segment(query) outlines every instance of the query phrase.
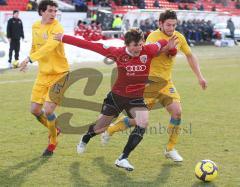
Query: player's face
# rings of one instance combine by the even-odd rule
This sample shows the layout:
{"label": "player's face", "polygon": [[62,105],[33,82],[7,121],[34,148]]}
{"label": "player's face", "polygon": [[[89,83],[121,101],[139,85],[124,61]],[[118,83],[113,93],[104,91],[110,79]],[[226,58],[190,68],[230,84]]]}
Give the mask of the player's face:
{"label": "player's face", "polygon": [[159,24],[162,32],[163,32],[168,36],[172,36],[174,32],[177,25],[177,20],[175,19],[168,19],[163,22],[160,22]]}
{"label": "player's face", "polygon": [[131,42],[127,47],[128,51],[134,56],[139,56],[142,50],[143,44],[144,46],[144,41],[142,40],[137,43],[135,42]]}
{"label": "player's face", "polygon": [[46,11],[42,12],[41,11],[42,17],[42,18],[45,24],[51,24],[54,20],[56,16],[57,11],[57,7],[53,6],[49,6],[48,4]]}

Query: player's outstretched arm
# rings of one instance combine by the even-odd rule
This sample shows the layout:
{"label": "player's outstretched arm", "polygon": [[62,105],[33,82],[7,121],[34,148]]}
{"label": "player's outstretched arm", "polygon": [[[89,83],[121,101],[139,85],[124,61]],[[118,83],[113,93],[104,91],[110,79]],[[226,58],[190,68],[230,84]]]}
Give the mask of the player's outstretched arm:
{"label": "player's outstretched arm", "polygon": [[54,37],[54,39],[62,42],[68,44],[76,46],[81,48],[90,50],[98,53],[104,56],[108,57],[114,55],[116,48],[114,47],[106,47],[102,44],[100,43],[96,43],[81,39],[73,36],[61,34],[56,34]]}

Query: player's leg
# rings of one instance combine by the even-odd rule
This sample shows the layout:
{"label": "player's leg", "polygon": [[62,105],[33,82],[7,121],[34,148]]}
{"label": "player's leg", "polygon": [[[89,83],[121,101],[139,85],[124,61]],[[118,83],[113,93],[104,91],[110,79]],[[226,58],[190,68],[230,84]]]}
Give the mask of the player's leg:
{"label": "player's leg", "polygon": [[31,113],[36,117],[38,121],[44,125],[44,126],[48,128],[47,119],[46,115],[45,114],[43,109],[42,108],[44,101],[44,97],[46,96],[48,89],[48,88],[41,83],[44,81],[45,77],[38,74],[37,78],[34,84],[31,95]]}
{"label": "player's leg", "polygon": [[43,107],[44,109],[47,120],[47,124],[49,131],[49,144],[46,150],[44,151],[43,156],[51,156],[56,148],[57,144],[57,135],[56,120],[56,116],[54,112],[57,106],[58,105],[52,102],[45,102]]}
{"label": "player's leg", "polygon": [[82,137],[78,145],[77,146],[77,152],[80,154],[84,152],[86,148],[86,146],[90,140],[90,139],[99,134],[105,131],[107,127],[111,122],[114,118],[114,115],[110,116],[105,115],[101,113],[96,123],[94,123],[90,125],[88,130]]}
{"label": "player's leg", "polygon": [[123,152],[115,162],[115,164],[117,167],[121,167],[129,171],[132,171],[134,168],[127,160],[130,154],[137,146],[141,141],[145,132],[145,130],[148,125],[149,112],[147,108],[145,107],[135,107],[130,110],[131,115],[135,118],[136,124],[137,124],[134,129],[129,136],[127,143],[124,148]]}
{"label": "player's leg", "polygon": [[101,111],[101,113],[98,118],[98,119],[95,124],[90,125],[87,133],[83,135],[77,148],[78,153],[83,153],[87,144],[91,138],[100,133],[104,132],[109,125],[115,117],[117,117],[122,111],[122,110],[121,106],[118,106],[119,103],[121,103],[120,100],[117,95],[116,95],[111,92],[110,92],[104,100],[103,103]]}
{"label": "player's leg", "polygon": [[20,43],[20,40],[16,40],[15,43],[16,41],[15,47],[14,51],[15,49],[15,56],[14,56],[16,61],[20,60],[19,59]]}
{"label": "player's leg", "polygon": [[181,122],[181,111],[182,111],[180,102],[176,102],[176,101],[171,104],[165,107],[170,114],[171,116],[170,122],[168,126],[167,131],[169,135],[169,138],[165,152],[165,156],[175,161],[182,161],[183,159],[175,149],[174,149],[176,144],[181,130],[180,126]]}
{"label": "player's leg", "polygon": [[106,132],[111,136],[116,132],[123,131],[132,126],[130,125],[129,121],[129,118],[126,116],[124,115],[119,117],[107,128]]}
{"label": "player's leg", "polygon": [[[103,144],[107,144],[110,138],[114,133],[125,130],[133,126],[136,126],[136,121],[126,116],[121,116],[111,125],[108,127],[105,133],[103,133],[102,138],[102,142]],[[144,94],[144,100],[147,105],[149,110],[158,102],[158,100],[157,98],[159,94],[159,90],[163,87],[162,84],[153,82],[152,82],[145,87]]]}
{"label": "player's leg", "polygon": [[177,91],[172,81],[169,81],[167,85],[160,92],[159,98],[159,102],[164,106],[171,116],[168,127],[167,126],[167,131],[169,135],[169,139],[168,143],[166,147],[165,154],[166,157],[179,162],[183,160],[183,159],[175,149],[174,149],[177,142],[180,131],[181,118],[181,114],[182,110],[180,100],[180,96]]}
{"label": "player's leg", "polygon": [[35,116],[38,121],[46,127],[48,128],[47,121],[47,119],[43,110],[42,109],[42,104],[37,103],[33,102],[31,102],[31,113]]}
{"label": "player's leg", "polygon": [[8,61],[10,66],[11,66],[12,58],[12,54],[14,47],[13,49],[14,45],[13,41],[11,38],[9,49],[9,60]]}

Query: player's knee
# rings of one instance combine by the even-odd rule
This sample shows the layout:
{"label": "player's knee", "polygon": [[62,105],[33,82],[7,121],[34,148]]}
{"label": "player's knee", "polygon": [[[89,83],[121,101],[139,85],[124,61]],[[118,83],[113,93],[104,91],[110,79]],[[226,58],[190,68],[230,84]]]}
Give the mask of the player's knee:
{"label": "player's knee", "polygon": [[42,113],[41,109],[33,107],[33,108],[30,109],[30,112],[35,116],[37,116],[41,115],[41,111]]}
{"label": "player's knee", "polygon": [[148,120],[141,120],[139,123],[138,121],[136,125],[142,128],[147,128],[148,124]]}
{"label": "player's knee", "polygon": [[49,110],[45,110],[45,114],[46,116],[50,116],[54,114],[53,111]]}
{"label": "player's knee", "polygon": [[181,109],[176,109],[178,110],[174,110],[172,113],[172,117],[175,119],[181,119],[181,115],[182,113]]}

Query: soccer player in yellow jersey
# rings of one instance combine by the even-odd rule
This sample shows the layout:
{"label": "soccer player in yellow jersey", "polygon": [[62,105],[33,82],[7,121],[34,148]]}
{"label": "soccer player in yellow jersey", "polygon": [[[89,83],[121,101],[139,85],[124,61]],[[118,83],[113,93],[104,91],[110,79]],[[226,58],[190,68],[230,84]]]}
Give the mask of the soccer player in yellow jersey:
{"label": "soccer player in yellow jersey", "polygon": [[[200,85],[202,89],[206,89],[207,83],[200,70],[198,62],[187,43],[185,38],[182,34],[175,30],[177,23],[177,16],[175,12],[170,10],[166,10],[166,11],[160,14],[159,23],[160,28],[151,33],[148,37],[146,41],[148,43],[155,43],[160,39],[164,39],[169,40],[170,37],[177,36],[178,38],[178,42],[177,47],[175,51],[166,51],[160,54],[159,56],[152,59],[149,77],[149,85],[145,87],[144,95],[144,99],[149,109],[150,110],[156,103],[160,103],[168,111],[171,116],[170,122],[168,126],[169,141],[164,152],[166,158],[170,158],[174,161],[179,162],[183,161],[183,159],[179,153],[174,148],[177,142],[178,135],[180,131],[181,117],[182,110],[180,101],[180,97],[171,79],[171,75],[173,66],[175,62],[175,56],[178,51],[182,51],[185,55],[190,66],[192,70],[196,76]],[[102,135],[102,142],[107,143],[110,137],[114,133],[118,131],[124,130],[129,127],[135,125],[135,121],[126,117],[122,117],[117,120],[114,125],[109,127]]]}
{"label": "soccer player in yellow jersey", "polygon": [[[25,71],[29,62],[31,63],[37,61],[39,66],[38,74],[32,90],[31,101],[31,112],[43,125],[49,129],[49,143],[46,149],[43,153],[43,156],[51,156],[56,148],[57,142],[57,135],[61,132],[56,126],[56,117],[54,111],[59,103],[52,98],[50,94],[50,90],[52,89],[59,93],[64,89],[68,77],[69,67],[67,60],[65,56],[63,43],[60,42],[53,39],[55,33],[63,33],[63,29],[59,22],[55,19],[58,7],[57,3],[51,0],[44,0],[39,3],[38,12],[42,19],[34,23],[32,27],[32,48],[30,54],[20,65],[20,70]],[[58,80],[62,80],[63,79],[62,83]]]}

